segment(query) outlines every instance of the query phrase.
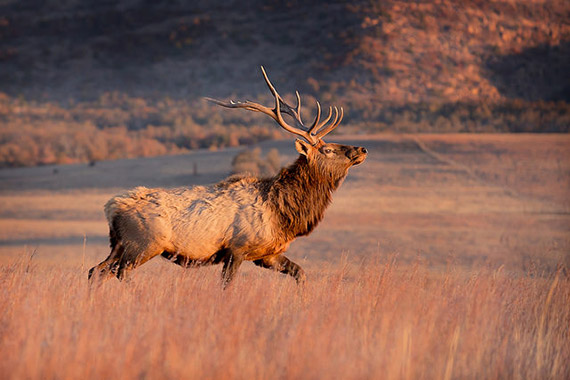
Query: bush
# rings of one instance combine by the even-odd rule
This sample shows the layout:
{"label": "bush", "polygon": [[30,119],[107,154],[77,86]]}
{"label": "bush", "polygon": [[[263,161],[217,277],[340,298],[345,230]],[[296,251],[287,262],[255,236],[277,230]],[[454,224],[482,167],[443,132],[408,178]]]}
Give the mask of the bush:
{"label": "bush", "polygon": [[232,161],[232,174],[248,174],[267,177],[275,175],[280,169],[280,159],[278,151],[276,149],[272,149],[263,157],[261,157],[261,150],[259,147],[252,150],[245,150],[237,154]]}

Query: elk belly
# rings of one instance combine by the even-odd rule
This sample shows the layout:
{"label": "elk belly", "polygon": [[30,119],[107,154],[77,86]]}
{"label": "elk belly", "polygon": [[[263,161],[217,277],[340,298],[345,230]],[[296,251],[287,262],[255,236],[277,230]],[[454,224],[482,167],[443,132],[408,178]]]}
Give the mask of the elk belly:
{"label": "elk belly", "polygon": [[183,211],[171,214],[172,236],[172,244],[174,248],[174,252],[192,260],[206,260],[208,259],[227,244],[231,237],[232,231],[232,224],[235,217],[237,207],[221,198],[216,201],[197,200],[193,202]]}

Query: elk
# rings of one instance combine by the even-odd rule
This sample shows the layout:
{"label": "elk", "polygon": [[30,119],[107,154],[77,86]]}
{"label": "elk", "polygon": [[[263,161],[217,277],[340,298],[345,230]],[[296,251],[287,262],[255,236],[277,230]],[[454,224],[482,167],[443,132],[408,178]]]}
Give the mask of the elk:
{"label": "elk", "polygon": [[[275,99],[273,108],[249,101],[240,102],[206,99],[221,106],[264,113],[272,118],[285,130],[303,139],[296,139],[295,146],[299,154],[296,161],[271,178],[260,178],[248,175],[234,176],[214,185],[171,189],[137,187],[108,201],[104,209],[109,224],[111,253],[106,259],[89,271],[89,279],[104,279],[115,276],[120,280],[125,279],[129,271],[159,255],[183,267],[189,267],[223,263],[222,284],[225,289],[244,260],[251,261],[258,266],[271,269],[291,276],[299,283],[304,283],[306,276],[302,268],[283,255],[291,243],[297,237],[310,234],[321,220],[335,190],[341,185],[350,167],[362,163],[368,154],[365,148],[323,142],[323,137],[339,125],[343,117],[343,109],[335,107],[329,107],[328,117],[321,121],[321,105],[316,101],[316,116],[311,126],[307,128],[302,121],[300,95],[296,91],[297,105],[293,107],[286,103],[271,83],[263,67],[261,68],[265,81]],[[293,127],[284,120],[283,114],[290,115],[299,126]]]}

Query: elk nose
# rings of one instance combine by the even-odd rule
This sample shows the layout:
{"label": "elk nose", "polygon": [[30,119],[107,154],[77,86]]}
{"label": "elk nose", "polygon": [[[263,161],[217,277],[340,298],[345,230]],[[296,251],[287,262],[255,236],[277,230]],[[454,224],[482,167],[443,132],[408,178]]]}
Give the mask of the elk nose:
{"label": "elk nose", "polygon": [[367,153],[367,149],[363,147],[362,146],[361,151],[362,153],[366,154]]}

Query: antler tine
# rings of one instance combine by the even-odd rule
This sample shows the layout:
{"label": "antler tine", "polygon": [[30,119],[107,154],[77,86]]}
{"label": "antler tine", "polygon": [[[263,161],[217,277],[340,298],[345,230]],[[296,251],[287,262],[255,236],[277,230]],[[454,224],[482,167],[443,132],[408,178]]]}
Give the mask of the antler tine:
{"label": "antler tine", "polygon": [[299,128],[296,128],[286,123],[281,113],[281,105],[283,105],[283,112],[288,113],[301,123],[299,113],[301,105],[300,100],[300,96],[297,92],[297,106],[294,108],[285,103],[277,92],[275,88],[271,83],[263,67],[261,67],[262,72],[266,82],[271,92],[275,98],[275,105],[273,109],[260,104],[248,101],[242,102],[233,102],[235,101],[225,102],[214,99],[206,98],[206,99],[216,104],[229,108],[241,108],[253,111],[261,112],[271,117],[283,128],[289,132],[303,138],[311,144],[315,145],[319,142],[315,137],[304,130]]}
{"label": "antler tine", "polygon": [[325,128],[320,131],[316,134],[317,139],[321,139],[326,135],[336,128],[339,125],[343,118],[343,109],[344,108],[340,107],[340,116],[337,108],[335,105],[335,118],[333,122]]}
{"label": "antler tine", "polygon": [[319,123],[320,118],[321,114],[321,108],[320,104],[316,99],[317,113],[315,119],[311,127],[309,128],[308,133],[311,134],[314,132]]}
{"label": "antler tine", "polygon": [[317,116],[318,116],[315,120],[316,123],[313,124],[310,129],[311,133],[317,131],[327,124],[331,118],[332,114],[332,107],[329,106],[329,113],[326,119],[319,123],[318,122],[318,118],[320,118],[320,104],[318,104],[318,112]]}
{"label": "antler tine", "polygon": [[299,93],[296,90],[297,100],[297,105],[294,107],[292,107],[287,103],[279,96],[281,111],[293,117],[298,123],[300,125],[304,127],[304,124],[301,119],[301,115],[300,108],[301,108],[300,97]]}
{"label": "antler tine", "polygon": [[[318,140],[314,138],[311,134],[304,130],[297,128],[293,127],[286,123],[282,116],[280,107],[283,103],[286,109],[293,112],[296,119],[300,121],[300,118],[296,111],[295,111],[288,105],[284,102],[278,93],[273,85],[271,84],[263,66],[260,66],[265,80],[270,90],[275,98],[275,108],[272,110],[273,114],[272,116],[278,123],[281,126],[289,132],[302,137],[306,140],[313,145],[317,145]],[[298,96],[298,101],[297,108],[300,109],[300,96]]]}
{"label": "antler tine", "polygon": [[[296,116],[295,116],[298,121],[301,125],[304,125],[301,119],[301,99],[300,95],[298,91],[295,91],[296,95],[297,102],[297,106],[295,108]],[[284,104],[286,104],[285,102]]]}
{"label": "antler tine", "polygon": [[274,118],[273,111],[271,108],[255,103],[248,101],[243,102],[230,100],[229,102],[224,102],[216,99],[205,97],[206,100],[221,106],[228,108],[241,108],[253,111],[261,112],[266,114]]}
{"label": "antler tine", "polygon": [[[333,121],[326,127],[316,133],[317,136],[323,132],[328,130],[332,126],[334,126],[338,119],[338,109],[335,105],[334,107],[334,116],[335,114]],[[331,115],[332,117],[332,108],[333,108],[332,106],[329,115],[329,120]],[[323,133],[322,136],[326,135],[327,131],[326,133]],[[322,123],[323,126],[327,124],[326,123]]]}
{"label": "antler tine", "polygon": [[263,66],[261,66],[262,73],[267,84],[270,90],[275,97],[279,100],[280,104],[281,111],[291,116],[302,126],[304,126],[301,117],[301,100],[299,92],[297,90],[296,93],[297,104],[294,108],[284,101],[270,81]]}
{"label": "antler tine", "polygon": [[[272,118],[283,128],[289,132],[303,138],[314,146],[320,143],[322,138],[339,125],[343,118],[343,107],[340,108],[340,115],[338,108],[334,106],[335,115],[334,120],[328,124],[331,119],[333,107],[329,107],[329,113],[326,119],[322,121],[320,120],[321,114],[321,104],[316,100],[317,110],[317,114],[311,127],[306,130],[301,118],[301,100],[299,92],[296,91],[297,104],[294,108],[284,101],[270,81],[266,72],[263,66],[260,67],[266,83],[275,99],[275,104],[274,109],[260,104],[249,101],[242,102],[230,100],[229,102],[224,102],[216,99],[206,98],[209,101],[221,106],[229,108],[241,108],[266,114]],[[282,112],[292,116],[302,128],[296,128],[286,123],[283,117]]]}

